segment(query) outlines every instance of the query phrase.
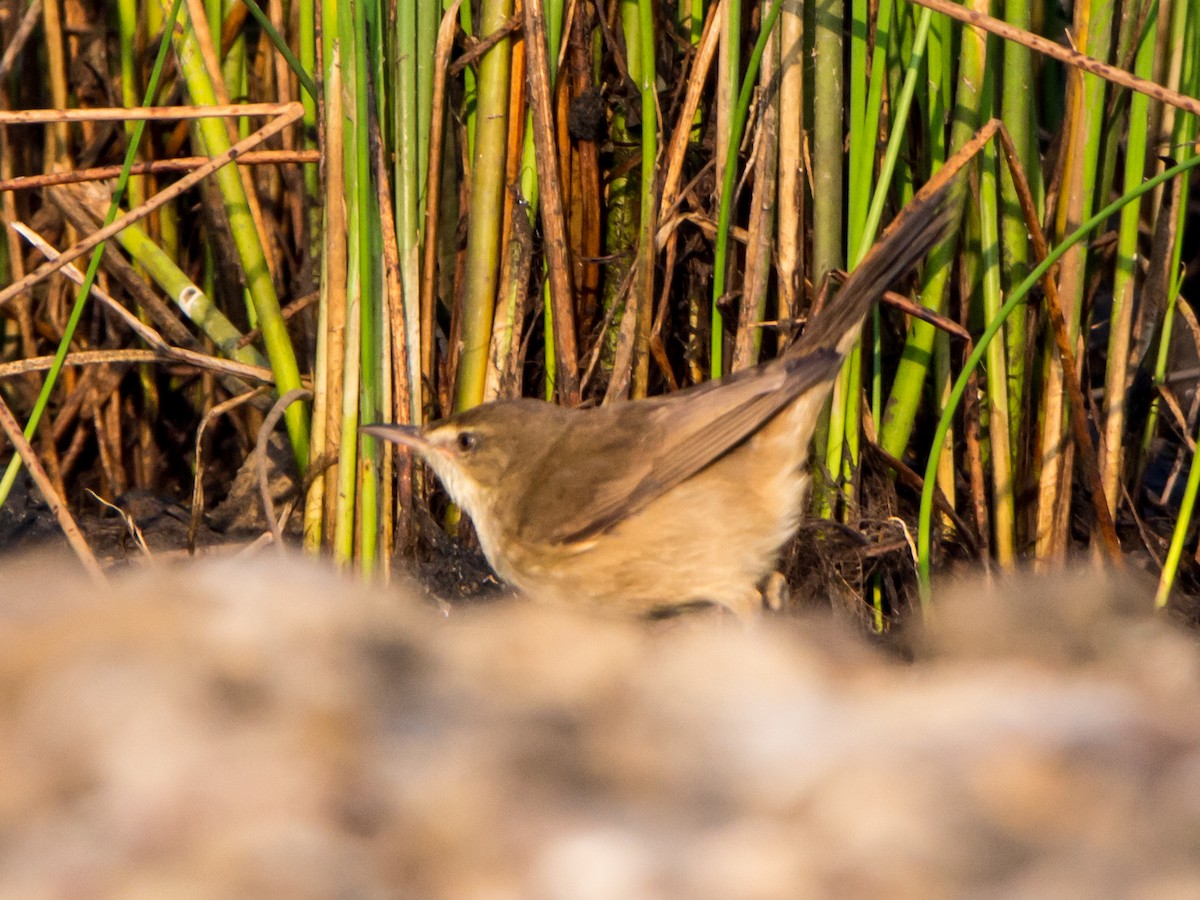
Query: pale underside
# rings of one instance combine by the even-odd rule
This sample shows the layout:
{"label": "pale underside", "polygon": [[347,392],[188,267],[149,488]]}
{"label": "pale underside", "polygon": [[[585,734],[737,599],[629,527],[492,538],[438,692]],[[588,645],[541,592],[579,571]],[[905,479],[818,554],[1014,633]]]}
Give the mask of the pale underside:
{"label": "pale underside", "polygon": [[696,602],[716,602],[747,618],[760,608],[759,581],[773,569],[780,549],[799,525],[808,488],[808,440],[827,392],[823,384],[805,393],[749,438],[699,471],[662,492],[633,513],[586,537],[571,541],[504,540],[484,527],[479,533],[484,550],[499,575],[537,602],[594,609],[615,614],[636,614]]}

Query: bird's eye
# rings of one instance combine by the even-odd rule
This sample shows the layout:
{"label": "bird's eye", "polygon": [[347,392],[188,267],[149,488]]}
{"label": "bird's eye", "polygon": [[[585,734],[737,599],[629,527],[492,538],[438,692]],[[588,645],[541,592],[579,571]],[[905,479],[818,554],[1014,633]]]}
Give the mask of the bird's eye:
{"label": "bird's eye", "polygon": [[468,431],[464,431],[457,434],[456,442],[458,449],[463,452],[468,452],[474,449],[477,444],[477,437],[475,433]]}

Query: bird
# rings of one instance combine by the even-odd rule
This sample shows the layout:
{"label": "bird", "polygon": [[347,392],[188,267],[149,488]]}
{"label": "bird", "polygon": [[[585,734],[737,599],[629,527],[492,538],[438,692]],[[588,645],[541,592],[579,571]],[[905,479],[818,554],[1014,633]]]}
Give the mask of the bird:
{"label": "bird", "polygon": [[421,427],[391,424],[365,425],[362,432],[411,449],[432,469],[454,502],[471,517],[483,552],[497,574],[532,601],[621,616],[659,615],[698,605],[715,604],[750,622],[764,609],[759,585],[774,569],[780,551],[799,527],[809,488],[809,447],[821,409],[869,310],[893,281],[907,273],[951,227],[958,211],[953,180],[935,190],[922,191],[896,219],[798,339],[777,358],[727,376],[661,396],[616,402],[595,408],[568,408],[529,398],[489,402]]}

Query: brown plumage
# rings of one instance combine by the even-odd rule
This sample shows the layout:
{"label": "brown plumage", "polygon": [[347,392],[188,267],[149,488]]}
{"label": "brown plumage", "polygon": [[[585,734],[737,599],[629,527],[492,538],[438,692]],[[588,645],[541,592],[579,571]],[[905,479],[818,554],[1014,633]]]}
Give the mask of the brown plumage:
{"label": "brown plumage", "polygon": [[757,587],[798,525],[808,487],[808,447],[821,406],[868,310],[895,279],[909,270],[950,227],[955,207],[949,186],[905,211],[855,270],[827,309],[813,320],[799,340],[778,358],[734,375],[665,396],[584,410],[563,408],[528,399],[485,404],[419,430],[401,426],[367,425],[365,432],[415,449],[430,465],[475,524],[484,551],[497,573],[534,600],[636,614],[703,601],[716,602],[746,617],[761,606]]}

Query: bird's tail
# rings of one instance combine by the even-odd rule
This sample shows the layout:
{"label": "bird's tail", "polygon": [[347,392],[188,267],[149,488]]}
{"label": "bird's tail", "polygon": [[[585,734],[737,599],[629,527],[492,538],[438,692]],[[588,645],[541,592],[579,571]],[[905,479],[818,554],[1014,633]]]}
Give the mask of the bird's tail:
{"label": "bird's tail", "polygon": [[785,352],[784,356],[803,355],[818,349],[835,349],[843,354],[848,352],[866,314],[893,282],[905,274],[940,240],[949,232],[960,216],[961,206],[957,179],[953,179],[931,193],[918,193],[894,220],[850,275],[833,300],[810,322],[800,338]]}

